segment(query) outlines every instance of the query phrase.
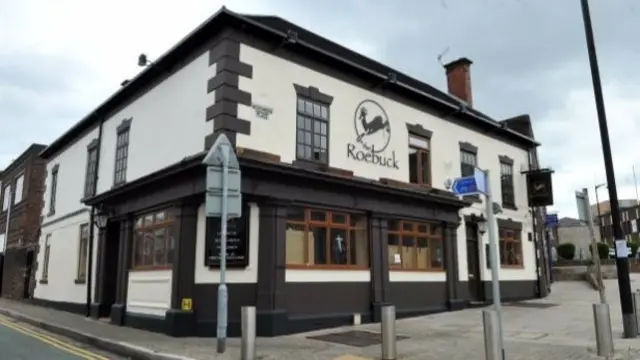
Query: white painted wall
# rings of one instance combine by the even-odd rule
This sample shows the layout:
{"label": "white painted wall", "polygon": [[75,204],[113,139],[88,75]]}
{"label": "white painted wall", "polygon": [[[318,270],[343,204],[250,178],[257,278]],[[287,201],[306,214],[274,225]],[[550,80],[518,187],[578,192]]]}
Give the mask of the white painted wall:
{"label": "white painted wall", "polygon": [[208,66],[208,50],[180,70],[132,103],[109,118],[104,124],[99,173],[98,193],[109,190],[113,185],[117,133],[116,129],[123,119],[132,118],[130,132],[126,180],[129,182],[170,165],[178,162],[184,158],[204,150],[204,137],[213,131],[213,123],[205,121],[205,110],[215,102],[214,93],[207,94],[207,80],[215,74],[215,66]]}
{"label": "white painted wall", "polygon": [[[249,265],[243,269],[228,268],[226,274],[226,281],[229,283],[256,283],[258,278],[258,264],[259,258],[258,254],[259,240],[259,207],[253,203],[249,203],[249,217],[250,221],[249,228]],[[196,236],[195,280],[195,284],[212,284],[219,283],[220,275],[219,270],[211,269],[204,265],[205,251],[206,225],[206,217],[203,203],[198,210],[198,218]]]}
{"label": "white painted wall", "polygon": [[128,284],[126,306],[127,313],[131,313],[165,317],[166,311],[171,307],[172,281],[172,270],[156,270],[146,271],[130,270],[128,276]]}
{"label": "white painted wall", "polygon": [[[42,228],[39,243],[40,249],[37,260],[36,285],[33,296],[38,299],[76,303],[86,303],[86,284],[76,284],[78,259],[79,254],[80,226],[89,222],[89,211]],[[44,267],[45,241],[47,235],[52,235],[49,239],[50,251],[48,269],[48,284],[40,284]],[[93,258],[94,270],[92,274],[93,284],[95,284],[95,267],[98,247],[94,245]],[[92,297],[95,290],[92,288]],[[96,235],[98,230],[94,229]]]}
{"label": "white painted wall", "polygon": [[[268,120],[258,118],[250,107],[240,105],[239,117],[252,121],[252,135],[248,136],[239,134],[237,138],[238,146],[247,147],[280,155],[283,162],[295,161],[296,122],[296,94],[293,83],[305,86],[313,86],[334,97],[330,110],[330,141],[329,158],[330,166],[354,171],[354,175],[374,179],[384,177],[408,182],[408,134],[405,123],[418,124],[434,132],[431,140],[432,158],[432,179],[434,188],[444,188],[445,180],[460,176],[460,158],[459,141],[469,142],[478,147],[478,165],[491,172],[491,186],[494,191],[494,200],[501,201],[499,155],[506,155],[514,159],[514,176],[515,200],[518,211],[505,209],[501,217],[523,222],[526,230],[531,227],[525,218],[527,213],[526,178],[519,171],[528,166],[528,152],[522,149],[459,126],[434,116],[403,105],[337,79],[319,73],[243,44],[241,48],[241,60],[253,66],[253,79],[240,78],[239,88],[253,93],[253,102],[274,109]],[[354,143],[356,136],[354,132],[354,112],[360,102],[367,99],[375,100],[385,109],[391,123],[391,139],[386,152],[390,155],[393,150],[399,162],[399,170],[386,168],[349,159],[346,150],[347,143]],[[528,243],[525,229],[522,238],[525,269],[504,269],[501,273],[502,279],[535,279],[535,256],[532,243]],[[466,236],[463,224],[458,229],[459,268],[460,278],[464,280],[468,274],[466,259]],[[403,272],[394,272],[392,277],[398,281],[421,279],[425,281],[441,278],[441,274],[407,274]],[[471,208],[463,210],[462,214],[478,213],[484,210],[484,205],[476,204]],[[306,271],[310,282],[318,277]],[[332,272],[327,272],[327,278],[336,279]],[[278,141],[271,141],[274,133],[278,133]]]}
{"label": "white painted wall", "polygon": [[285,281],[288,282],[370,282],[370,270],[325,270],[311,269],[307,270],[305,269],[286,269],[285,274]]}

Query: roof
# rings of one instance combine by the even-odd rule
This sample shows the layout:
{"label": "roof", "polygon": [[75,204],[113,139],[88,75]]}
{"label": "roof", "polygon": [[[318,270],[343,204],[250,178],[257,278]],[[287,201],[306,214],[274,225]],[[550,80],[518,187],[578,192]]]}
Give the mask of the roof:
{"label": "roof", "polygon": [[8,175],[17,167],[25,161],[30,155],[37,154],[44,150],[47,146],[42,144],[33,143],[15,159],[3,170],[0,170],[0,179],[3,174]]}
{"label": "roof", "polygon": [[578,219],[566,217],[564,217],[558,220],[558,227],[560,228],[573,227],[582,227],[586,226],[585,224]]}
{"label": "roof", "polygon": [[535,139],[515,131],[475,109],[470,107],[464,102],[425,83],[328,40],[301,27],[275,16],[241,15],[223,7],[221,9],[122,87],[47,147],[40,155],[44,158],[49,158],[63,149],[82,134],[110,115],[113,111],[166,73],[159,69],[170,69],[208,40],[218,31],[230,26],[238,28],[260,38],[271,39],[275,37],[286,39],[289,30],[296,31],[299,36],[294,49],[306,52],[308,56],[320,56],[335,65],[349,68],[354,72],[378,81],[388,80],[390,74],[394,74],[396,79],[392,84],[398,90],[426,101],[450,108],[453,112],[457,112],[462,120],[470,121],[502,135],[532,147],[540,145]]}

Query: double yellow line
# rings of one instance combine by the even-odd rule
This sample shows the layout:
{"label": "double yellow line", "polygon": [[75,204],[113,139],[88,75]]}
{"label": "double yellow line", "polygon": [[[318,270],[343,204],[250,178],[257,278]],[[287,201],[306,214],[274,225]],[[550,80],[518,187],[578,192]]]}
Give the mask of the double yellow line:
{"label": "double yellow line", "polygon": [[0,315],[0,324],[22,334],[29,336],[56,348],[86,360],[111,360],[108,358],[94,353],[61,340],[30,329],[20,325],[6,317]]}

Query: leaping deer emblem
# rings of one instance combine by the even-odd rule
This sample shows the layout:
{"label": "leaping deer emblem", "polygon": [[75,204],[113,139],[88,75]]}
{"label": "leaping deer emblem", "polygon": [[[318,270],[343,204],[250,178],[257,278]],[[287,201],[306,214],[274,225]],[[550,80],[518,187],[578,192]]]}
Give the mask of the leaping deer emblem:
{"label": "leaping deer emblem", "polygon": [[357,136],[357,141],[360,142],[364,136],[370,135],[384,129],[388,133],[390,133],[390,127],[389,120],[384,118],[379,115],[375,116],[369,123],[367,120],[367,116],[368,112],[367,108],[363,106],[360,110],[359,118],[361,122],[364,131]]}

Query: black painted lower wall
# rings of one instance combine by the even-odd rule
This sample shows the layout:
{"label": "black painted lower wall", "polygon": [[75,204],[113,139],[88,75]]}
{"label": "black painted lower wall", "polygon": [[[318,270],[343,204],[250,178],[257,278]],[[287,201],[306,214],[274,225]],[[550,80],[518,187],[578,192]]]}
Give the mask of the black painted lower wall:
{"label": "black painted lower wall", "polygon": [[[370,283],[348,282],[332,283],[286,283],[286,309],[258,313],[257,329],[258,335],[266,337],[297,333],[353,324],[353,314],[360,314],[362,323],[373,322],[376,305],[371,302]],[[165,318],[126,313],[126,309],[121,305],[113,305],[111,312],[112,323],[177,336],[215,337],[217,321],[217,284],[197,284],[193,301],[195,312],[188,312],[172,309],[168,311]],[[398,319],[447,311],[451,308],[447,295],[445,282],[390,282],[388,304],[395,305]],[[256,284],[228,284],[229,293],[228,324],[227,333],[229,337],[240,337],[240,321],[241,307],[255,305],[256,293],[257,289]],[[503,301],[516,301],[537,298],[536,280],[524,281],[500,281],[501,292]],[[84,315],[86,311],[85,304],[50,301],[42,299],[32,299],[25,302],[60,310]],[[460,282],[457,287],[457,298],[463,297],[463,306],[468,303],[464,297],[466,283]],[[485,301],[491,301],[491,282],[483,282]]]}

